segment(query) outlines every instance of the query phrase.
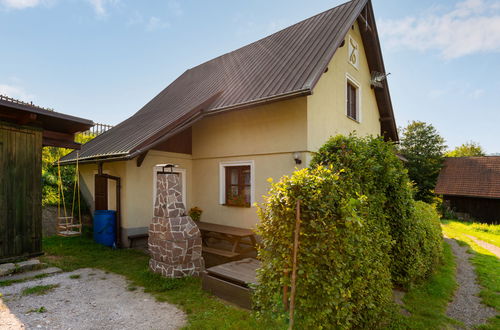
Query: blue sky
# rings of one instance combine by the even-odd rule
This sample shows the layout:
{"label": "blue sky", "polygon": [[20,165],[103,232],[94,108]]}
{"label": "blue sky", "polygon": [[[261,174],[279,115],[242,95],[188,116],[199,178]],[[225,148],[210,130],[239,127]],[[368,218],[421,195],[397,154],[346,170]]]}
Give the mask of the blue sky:
{"label": "blue sky", "polygon": [[[189,68],[258,39],[287,26],[344,2],[336,0],[239,0],[193,1],[189,0],[0,0],[0,34],[2,38],[0,50],[0,93],[8,95],[101,123],[116,124],[134,113],[184,71]],[[418,1],[404,0],[373,0],[384,56],[397,121],[400,127],[412,120],[419,120],[434,124],[451,148],[471,140],[480,143],[488,153],[500,153],[500,0]]]}

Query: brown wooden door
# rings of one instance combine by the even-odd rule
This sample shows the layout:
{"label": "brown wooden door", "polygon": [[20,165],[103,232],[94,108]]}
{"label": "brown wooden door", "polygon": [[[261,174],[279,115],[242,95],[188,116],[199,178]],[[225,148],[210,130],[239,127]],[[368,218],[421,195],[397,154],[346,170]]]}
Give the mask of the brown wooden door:
{"label": "brown wooden door", "polygon": [[35,255],[41,253],[41,227],[42,223],[41,214],[41,165],[42,131],[38,129],[14,125],[0,122],[0,262],[11,258]]}
{"label": "brown wooden door", "polygon": [[101,176],[97,174],[96,176],[95,174],[95,210],[108,210],[108,179],[105,177]]}

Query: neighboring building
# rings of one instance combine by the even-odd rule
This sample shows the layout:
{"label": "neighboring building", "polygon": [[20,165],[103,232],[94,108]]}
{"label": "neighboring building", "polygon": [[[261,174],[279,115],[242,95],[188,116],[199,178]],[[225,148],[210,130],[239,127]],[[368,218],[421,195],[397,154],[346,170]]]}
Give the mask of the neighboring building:
{"label": "neighboring building", "polygon": [[42,252],[41,240],[42,236],[41,178],[42,146],[52,146],[79,149],[80,145],[74,142],[75,133],[89,129],[93,125],[92,121],[59,113],[6,97],[0,95],[0,263],[13,259],[38,255]]}
{"label": "neighboring building", "polygon": [[470,157],[448,158],[445,161],[444,166],[440,173],[435,190],[436,194],[443,195],[443,199],[453,211],[467,215],[478,221],[490,223],[500,223],[500,156],[487,156],[483,157]]}
{"label": "neighboring building", "polygon": [[[253,43],[188,70],[131,117],[83,146],[79,154],[83,181],[87,188],[89,201],[97,208],[121,208],[122,242],[129,235],[145,233],[152,217],[156,177],[160,164],[172,163],[179,166],[175,169],[182,177],[185,202],[188,208],[196,206],[203,210],[202,221],[248,228],[254,227],[258,220],[254,202],[261,202],[269,187],[268,177],[277,179],[307,165],[313,154],[332,135],[356,132],[360,135],[382,135],[388,140],[397,141],[398,137],[387,83],[383,78],[372,80],[373,76],[383,77],[385,71],[371,3],[366,0],[354,0],[305,20]],[[115,198],[116,190],[114,181],[107,184],[100,179],[99,172],[121,178],[121,193],[118,206]],[[65,163],[75,163],[76,152],[61,159]]]}

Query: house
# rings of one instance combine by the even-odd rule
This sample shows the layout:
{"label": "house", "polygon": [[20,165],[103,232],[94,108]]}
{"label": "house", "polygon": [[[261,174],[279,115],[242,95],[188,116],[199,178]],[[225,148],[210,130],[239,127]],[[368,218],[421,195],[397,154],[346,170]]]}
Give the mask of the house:
{"label": "house", "polygon": [[478,221],[490,223],[500,223],[500,156],[487,156],[485,157],[469,157],[447,158],[439,175],[435,190],[436,194],[443,195],[443,199],[448,206],[456,212],[461,213],[466,217],[471,217]]}
{"label": "house", "polygon": [[[182,176],[184,201],[188,208],[196,206],[203,210],[202,221],[245,228],[253,228],[258,220],[254,205],[269,188],[268,177],[276,179],[308,164],[313,154],[330,136],[338,134],[381,135],[387,140],[398,141],[397,131],[371,2],[367,0],[353,0],[300,22],[255,42],[190,69],[185,72],[131,117],[84,145],[79,154],[82,176],[90,203],[96,208],[121,209],[121,237],[126,246],[126,236],[146,233],[152,217],[156,175],[163,168],[158,164],[176,164],[174,170]],[[101,174],[120,178],[121,191],[117,199],[116,181],[103,182]],[[74,163],[77,155],[73,152],[62,159],[63,163]]]}
{"label": "house", "polygon": [[33,256],[41,254],[42,248],[41,244],[42,232],[41,180],[42,146],[50,146],[79,149],[80,145],[74,142],[74,136],[76,132],[85,131],[93,125],[92,121],[63,114],[39,107],[0,95],[0,263],[20,258]]}

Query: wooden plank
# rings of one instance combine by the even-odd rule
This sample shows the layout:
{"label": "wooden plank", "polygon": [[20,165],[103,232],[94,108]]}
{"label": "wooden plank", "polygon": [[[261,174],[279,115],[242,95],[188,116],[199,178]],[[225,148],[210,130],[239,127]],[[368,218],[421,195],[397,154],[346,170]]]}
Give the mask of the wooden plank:
{"label": "wooden plank", "polygon": [[247,288],[234,284],[212,276],[208,274],[204,274],[202,278],[202,286],[203,290],[207,291],[222,299],[237,305],[243,308],[248,309],[252,309],[251,294],[251,290]]}
{"label": "wooden plank", "polygon": [[207,273],[214,276],[225,279],[231,282],[236,283],[243,284],[241,285],[257,284],[256,271],[262,264],[257,260],[252,258],[247,258],[237,261],[235,261],[215,266],[207,269]]}
{"label": "wooden plank", "polygon": [[197,222],[198,228],[202,231],[222,233],[223,234],[241,237],[246,237],[255,235],[253,231],[250,229],[241,228],[235,227],[216,224],[204,222]]}
{"label": "wooden plank", "polygon": [[94,187],[95,191],[95,210],[108,210],[108,178],[103,175],[98,175],[95,175],[95,183]]}
{"label": "wooden plank", "polygon": [[40,129],[9,124],[1,122],[0,127],[0,142],[1,146],[0,155],[1,162],[0,197],[0,261],[17,257],[41,254],[41,147],[42,133]]}
{"label": "wooden plank", "polygon": [[229,258],[234,258],[240,255],[240,254],[235,252],[219,249],[206,246],[203,246],[202,248],[203,252],[204,252],[221,256]]}

